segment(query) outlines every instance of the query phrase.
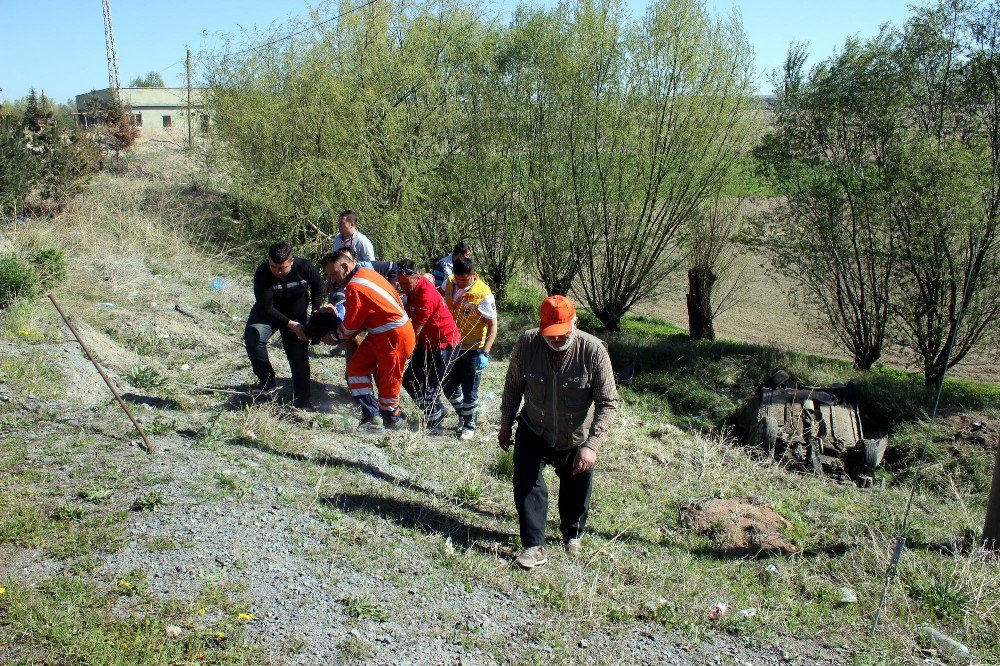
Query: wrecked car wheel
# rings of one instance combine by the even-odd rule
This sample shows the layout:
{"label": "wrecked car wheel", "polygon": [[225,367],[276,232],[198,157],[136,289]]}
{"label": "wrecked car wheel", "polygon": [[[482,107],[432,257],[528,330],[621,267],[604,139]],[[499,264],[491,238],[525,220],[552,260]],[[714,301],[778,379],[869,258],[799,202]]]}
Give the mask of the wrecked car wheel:
{"label": "wrecked car wheel", "polygon": [[776,443],[778,435],[778,425],[775,419],[771,417],[765,417],[760,419],[754,429],[751,440],[754,445],[766,451],[771,457],[775,457],[776,451]]}
{"label": "wrecked car wheel", "polygon": [[764,387],[774,389],[778,388],[790,379],[790,375],[784,370],[778,370],[769,377],[764,383]]}
{"label": "wrecked car wheel", "polygon": [[875,469],[881,462],[884,456],[887,445],[887,437],[876,439],[866,439],[862,440],[864,465],[871,474]]}

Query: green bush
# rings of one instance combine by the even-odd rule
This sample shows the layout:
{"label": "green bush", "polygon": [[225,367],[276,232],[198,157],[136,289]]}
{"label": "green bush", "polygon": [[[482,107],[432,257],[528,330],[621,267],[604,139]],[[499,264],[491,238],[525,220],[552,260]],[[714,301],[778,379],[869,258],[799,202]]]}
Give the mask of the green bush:
{"label": "green bush", "polygon": [[917,577],[909,583],[909,593],[912,598],[922,603],[933,615],[938,620],[942,621],[957,620],[969,610],[969,599],[965,592],[958,587],[950,577],[938,573],[933,575]]}
{"label": "green bush", "polygon": [[37,275],[38,282],[42,289],[48,289],[62,282],[67,276],[67,267],[64,254],[61,250],[53,248],[45,248],[30,255],[30,261]]}
{"label": "green bush", "polygon": [[5,308],[20,297],[30,297],[38,294],[39,284],[37,274],[22,263],[16,256],[8,255],[0,257],[0,308]]}

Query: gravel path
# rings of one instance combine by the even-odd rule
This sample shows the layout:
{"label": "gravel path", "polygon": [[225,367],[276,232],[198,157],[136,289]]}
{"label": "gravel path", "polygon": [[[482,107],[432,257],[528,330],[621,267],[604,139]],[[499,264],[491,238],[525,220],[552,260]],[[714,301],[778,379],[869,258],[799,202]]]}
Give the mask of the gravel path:
{"label": "gravel path", "polygon": [[[443,539],[435,550],[434,538],[405,529],[375,512],[361,517],[336,510],[337,494],[318,493],[306,470],[295,461],[245,447],[219,451],[199,447],[194,440],[174,435],[157,437],[158,453],[149,458],[134,446],[97,437],[93,444],[78,450],[71,461],[54,462],[41,453],[32,463],[52,469],[52,485],[72,496],[82,480],[75,472],[81,463],[119,470],[130,480],[115,496],[115,505],[126,507],[150,490],[141,480],[170,479],[155,486],[165,497],[157,511],[130,511],[125,524],[126,544],[117,552],[103,554],[94,576],[110,584],[137,569],[148,571],[148,594],[193,601],[210,585],[237,591],[238,606],[255,617],[247,625],[247,640],[263,648],[279,664],[331,664],[355,659],[374,664],[613,663],[660,664],[775,664],[798,660],[791,654],[816,647],[759,650],[721,634],[695,642],[646,623],[627,623],[609,631],[585,622],[565,624],[559,614],[504,580],[512,574],[507,558],[497,557],[494,585],[463,575],[461,568],[449,568]],[[109,431],[122,421],[108,405],[91,412],[63,401],[24,406],[59,411],[62,417],[39,434],[47,437],[72,436],[71,422]],[[36,550],[6,553],[4,565],[21,579],[39,579],[59,573],[64,566]],[[354,450],[339,453],[344,465],[381,472],[387,480],[404,476],[376,446],[355,443]],[[131,597],[123,597],[117,613],[136,612]],[[220,486],[240,489],[236,494],[219,491]],[[392,483],[372,478],[372,485]]]}

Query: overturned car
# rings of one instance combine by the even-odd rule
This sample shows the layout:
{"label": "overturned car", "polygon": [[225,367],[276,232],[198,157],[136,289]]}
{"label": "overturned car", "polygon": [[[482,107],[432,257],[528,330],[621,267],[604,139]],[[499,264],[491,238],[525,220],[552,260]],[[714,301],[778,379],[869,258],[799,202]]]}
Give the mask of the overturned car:
{"label": "overturned car", "polygon": [[758,447],[775,460],[792,469],[824,475],[844,481],[850,479],[864,488],[872,484],[876,467],[881,463],[888,443],[887,437],[865,440],[858,405],[861,393],[861,381],[854,380],[847,384],[835,384],[823,388],[789,384],[789,374],[779,370],[767,380],[737,413],[735,424],[744,441],[751,446]]}

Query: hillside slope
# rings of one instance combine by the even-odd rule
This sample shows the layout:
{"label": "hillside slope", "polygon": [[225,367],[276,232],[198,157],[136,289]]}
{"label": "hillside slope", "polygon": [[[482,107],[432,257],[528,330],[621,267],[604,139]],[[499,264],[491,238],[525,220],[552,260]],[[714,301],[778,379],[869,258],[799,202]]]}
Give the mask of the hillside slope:
{"label": "hillside slope", "polygon": [[[64,217],[4,230],[0,252],[58,246],[70,259],[70,278],[54,292],[149,432],[156,451],[145,455],[131,426],[44,297],[19,304],[1,314],[0,333],[0,660],[6,663],[642,663],[647,664],[916,663],[925,657],[913,636],[916,623],[933,622],[970,646],[979,663],[1000,663],[1000,570],[977,548],[963,548],[958,534],[982,527],[982,499],[957,487],[942,493],[920,490],[913,519],[914,543],[889,594],[887,622],[874,640],[868,629],[907,489],[864,490],[792,474],[759,462],[712,435],[680,431],[647,407],[627,406],[599,463],[585,556],[574,561],[557,551],[541,570],[523,573],[510,565],[519,545],[506,461],[495,447],[495,417],[505,364],[490,364],[482,392],[486,422],[474,443],[411,431],[366,438],[353,433],[354,410],[342,384],[344,360],[314,349],[313,376],[326,398],[320,411],[302,414],[278,401],[255,404],[243,394],[251,377],[241,342],[243,321],[252,299],[247,275],[228,261],[233,252],[209,256],[204,250],[217,211],[212,197],[189,187],[194,165],[155,152],[136,158],[129,175],[103,175]],[[679,510],[695,499],[746,496],[766,500],[792,523],[784,534],[802,553],[792,556],[740,559],[727,555],[714,532],[698,533],[678,521]],[[755,611],[751,617],[706,615],[717,602]],[[839,605],[839,589],[856,589],[860,603]],[[289,377],[281,350],[272,350],[279,376]]]}

